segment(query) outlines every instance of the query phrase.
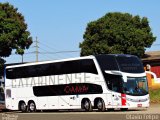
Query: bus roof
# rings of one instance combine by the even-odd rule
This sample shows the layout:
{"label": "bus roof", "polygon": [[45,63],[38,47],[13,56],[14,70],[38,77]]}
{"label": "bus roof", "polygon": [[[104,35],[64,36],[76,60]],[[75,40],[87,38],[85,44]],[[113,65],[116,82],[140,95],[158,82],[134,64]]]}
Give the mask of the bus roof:
{"label": "bus roof", "polygon": [[37,65],[51,63],[61,62],[74,60],[87,59],[94,59],[95,57],[102,56],[114,56],[112,57],[117,56],[117,57],[120,56],[130,57],[135,55],[123,54],[100,54],[98,55],[93,55],[80,57],[70,58],[58,60],[45,61],[37,62],[23,63],[9,64],[5,67],[7,68],[20,67],[24,66]]}
{"label": "bus roof", "polygon": [[25,64],[21,63],[17,64],[12,64],[8,65],[10,64],[6,65],[6,68],[9,68],[20,67],[24,66],[37,65],[51,63],[62,62],[74,60],[87,59],[92,59],[96,58],[92,55],[88,56],[80,57],[70,58],[58,60],[45,61],[37,62],[23,63]]}

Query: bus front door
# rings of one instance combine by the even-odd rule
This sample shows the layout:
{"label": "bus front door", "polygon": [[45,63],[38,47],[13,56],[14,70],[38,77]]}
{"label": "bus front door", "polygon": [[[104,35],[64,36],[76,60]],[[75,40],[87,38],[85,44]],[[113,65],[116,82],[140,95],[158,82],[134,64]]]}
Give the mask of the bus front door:
{"label": "bus front door", "polygon": [[112,102],[113,108],[119,108],[121,105],[121,93],[119,93],[112,91]]}

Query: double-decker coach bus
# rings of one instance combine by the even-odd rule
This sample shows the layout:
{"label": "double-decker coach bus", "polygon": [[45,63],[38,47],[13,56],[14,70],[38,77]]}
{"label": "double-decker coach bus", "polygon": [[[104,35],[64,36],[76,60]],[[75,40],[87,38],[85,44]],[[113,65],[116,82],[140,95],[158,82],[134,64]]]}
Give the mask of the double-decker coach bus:
{"label": "double-decker coach bus", "polygon": [[119,108],[119,109],[126,110],[129,108],[135,108],[142,107],[146,108],[149,107],[149,98],[147,81],[145,72],[142,64],[138,57],[131,55],[125,55],[111,54],[107,55],[103,53],[102,55],[90,56],[75,58],[60,60],[31,63],[16,65],[7,66],[5,70],[5,104],[7,109],[14,110],[19,110],[23,112],[27,112],[28,111],[33,112],[37,110],[46,110],[79,109],[83,109],[87,111],[92,111],[93,109],[97,109],[100,111],[111,110]]}

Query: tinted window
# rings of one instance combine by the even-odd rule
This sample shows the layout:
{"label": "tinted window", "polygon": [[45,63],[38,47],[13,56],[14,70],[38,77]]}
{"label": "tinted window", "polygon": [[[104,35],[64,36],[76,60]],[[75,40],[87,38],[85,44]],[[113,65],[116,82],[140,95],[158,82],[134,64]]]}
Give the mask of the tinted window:
{"label": "tinted window", "polygon": [[129,55],[97,55],[96,58],[100,66],[102,71],[107,70],[118,70],[123,72],[134,73],[143,73],[144,71],[143,66],[141,62],[138,57]]}
{"label": "tinted window", "polygon": [[80,73],[84,72],[89,73],[98,74],[93,60],[91,59],[82,59],[84,60],[79,60],[69,61],[53,63],[37,65],[27,66],[22,67],[10,68],[6,70],[6,77],[9,79],[25,78],[32,77],[42,76],[57,75],[65,74]]}
{"label": "tinted window", "polygon": [[118,70],[118,66],[114,56],[112,55],[97,55],[96,58],[102,70],[102,71],[107,70]]}
{"label": "tinted window", "polygon": [[135,73],[143,73],[144,71],[143,65],[142,64],[140,60],[135,56],[116,56],[116,59],[119,65],[119,67],[122,72]]}
{"label": "tinted window", "polygon": [[45,96],[52,96],[65,95],[69,95],[84,94],[99,94],[103,92],[102,87],[99,85],[87,83],[72,83],[72,84],[56,85],[40,86],[35,86],[33,87],[33,91],[34,95],[38,97]]}
{"label": "tinted window", "polygon": [[122,81],[123,83],[121,76],[108,74],[104,73],[104,75],[108,88],[109,89],[113,91],[121,93],[122,91]]}
{"label": "tinted window", "polygon": [[128,81],[123,83],[124,93],[128,95],[137,96],[147,95],[148,94],[148,90],[147,79],[146,77],[128,77],[127,80]]}

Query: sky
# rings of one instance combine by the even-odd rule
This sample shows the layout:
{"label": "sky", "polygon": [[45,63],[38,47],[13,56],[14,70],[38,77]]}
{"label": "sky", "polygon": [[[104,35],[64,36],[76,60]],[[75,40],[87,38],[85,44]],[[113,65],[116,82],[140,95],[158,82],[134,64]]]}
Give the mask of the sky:
{"label": "sky", "polygon": [[[0,0],[1,3],[8,2],[16,7],[20,13],[22,13],[28,26],[28,30],[30,31],[32,37],[34,42],[35,41],[37,36],[38,42],[38,47],[39,45],[38,52],[39,50],[38,59],[39,61],[59,59],[67,58],[76,57],[80,56],[80,52],[79,43],[83,41],[83,35],[85,31],[86,27],[89,22],[94,21],[105,15],[106,13],[111,12],[118,12],[129,13],[133,15],[138,15],[141,17],[147,17],[154,36],[157,36],[156,42],[154,42],[152,47],[147,49],[147,51],[155,51],[160,50],[160,13],[159,15],[160,7],[160,0]],[[35,46],[35,42],[29,47],[29,49],[24,51],[26,53],[23,57],[23,62],[32,62],[36,60],[35,50],[36,50]],[[9,63],[13,63],[22,62],[22,57],[19,55],[15,55],[13,50],[13,54],[9,57],[4,59]],[[64,51],[74,51],[72,52],[62,52]],[[49,52],[51,54],[45,54]]]}

